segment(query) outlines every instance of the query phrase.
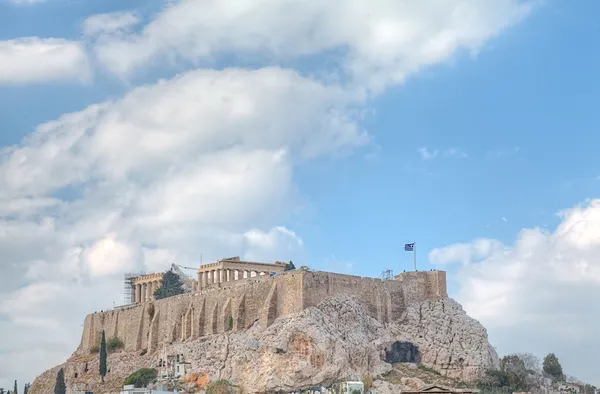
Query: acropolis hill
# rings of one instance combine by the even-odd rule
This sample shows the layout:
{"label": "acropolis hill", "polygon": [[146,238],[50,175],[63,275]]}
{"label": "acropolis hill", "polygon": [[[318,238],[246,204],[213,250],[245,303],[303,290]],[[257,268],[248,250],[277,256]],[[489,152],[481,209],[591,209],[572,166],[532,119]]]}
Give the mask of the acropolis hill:
{"label": "acropolis hill", "polygon": [[[190,292],[160,300],[153,300],[151,294],[156,289],[158,273],[135,278],[132,294],[133,304],[108,311],[88,315],[85,319],[80,346],[67,363],[65,377],[75,383],[96,387],[89,375],[89,370],[97,371],[97,356],[92,354],[103,329],[108,338],[117,338],[125,345],[121,351],[110,356],[115,383],[139,367],[165,367],[165,361],[174,354],[186,359],[187,371],[206,375],[208,379],[226,378],[235,382],[243,382],[249,392],[269,392],[322,382],[382,373],[390,367],[390,362],[405,361],[420,362],[440,370],[443,374],[465,380],[472,379],[484,368],[497,364],[497,356],[488,343],[485,329],[468,317],[456,302],[447,299],[445,271],[404,272],[389,280],[304,270],[284,271],[285,264],[250,263],[233,258],[201,266]],[[34,393],[52,384],[55,368],[38,378],[32,388]],[[398,347],[410,347],[411,360],[403,360],[406,350],[395,359]]]}

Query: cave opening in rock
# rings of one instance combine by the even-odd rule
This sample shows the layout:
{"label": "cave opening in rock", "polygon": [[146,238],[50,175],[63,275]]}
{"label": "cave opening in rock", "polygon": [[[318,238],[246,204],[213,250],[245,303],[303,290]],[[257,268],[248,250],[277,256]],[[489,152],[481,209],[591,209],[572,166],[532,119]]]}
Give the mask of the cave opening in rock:
{"label": "cave opening in rock", "polygon": [[393,364],[396,363],[421,363],[421,355],[418,347],[409,342],[397,341],[391,344],[386,350],[385,362]]}

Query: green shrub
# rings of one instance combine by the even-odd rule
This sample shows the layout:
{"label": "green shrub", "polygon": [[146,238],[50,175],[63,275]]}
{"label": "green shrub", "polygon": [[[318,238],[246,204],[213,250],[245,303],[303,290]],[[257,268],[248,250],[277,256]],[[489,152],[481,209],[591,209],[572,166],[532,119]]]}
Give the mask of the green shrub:
{"label": "green shrub", "polygon": [[228,329],[231,330],[233,329],[233,320],[232,316],[229,316],[228,319]]}
{"label": "green shrub", "polygon": [[206,389],[206,394],[234,394],[235,390],[229,381],[222,379],[209,383]]}
{"label": "green shrub", "polygon": [[372,387],[374,379],[370,376],[363,376],[362,381],[365,390],[368,390]]}
{"label": "green shrub", "polygon": [[143,368],[134,372],[125,379],[124,385],[129,385],[133,384],[137,388],[142,388],[146,386],[155,380],[158,374],[156,369],[150,368]]}
{"label": "green shrub", "polygon": [[90,354],[97,354],[99,351],[99,345],[96,345],[92,346],[89,350]]}
{"label": "green shrub", "polygon": [[119,349],[121,349],[124,347],[124,343],[117,337],[112,337],[107,343],[107,348],[108,352],[114,352]]}
{"label": "green shrub", "polygon": [[430,367],[426,366],[422,364],[418,364],[418,369],[431,373],[436,375],[440,375],[441,377],[441,373],[438,371]]}

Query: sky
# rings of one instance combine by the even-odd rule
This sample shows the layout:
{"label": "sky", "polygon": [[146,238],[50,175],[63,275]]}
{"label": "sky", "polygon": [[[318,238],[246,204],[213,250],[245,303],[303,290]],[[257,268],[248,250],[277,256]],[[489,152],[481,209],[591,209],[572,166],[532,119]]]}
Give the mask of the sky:
{"label": "sky", "polygon": [[593,0],[566,2],[555,0],[428,0],[264,1],[169,0],[0,0],[0,337],[0,387],[33,380],[42,371],[64,361],[77,347],[85,314],[123,304],[123,273],[133,271],[163,271],[174,262],[188,267],[231,255],[261,261],[287,260],[316,269],[374,277],[391,268],[395,273],[413,269],[413,253],[402,251],[405,243],[416,242],[417,268],[447,270],[449,294],[488,329],[491,343],[502,356],[513,352],[556,353],[566,372],[598,386],[600,270],[600,96],[600,3]]}

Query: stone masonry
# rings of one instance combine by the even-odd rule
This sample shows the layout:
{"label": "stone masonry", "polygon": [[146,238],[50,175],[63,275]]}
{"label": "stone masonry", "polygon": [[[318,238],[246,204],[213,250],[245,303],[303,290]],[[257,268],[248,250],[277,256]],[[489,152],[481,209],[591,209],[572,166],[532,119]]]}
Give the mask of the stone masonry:
{"label": "stone masonry", "polygon": [[[446,299],[446,273],[442,271],[426,271],[402,273],[393,280],[384,280],[324,272],[290,271],[273,276],[259,275],[242,280],[223,281],[214,286],[201,286],[190,293],[150,302],[141,302],[122,309],[91,314],[86,317],[79,351],[87,352],[97,345],[101,331],[105,330],[108,338],[118,337],[124,343],[126,351],[136,351],[144,349],[153,353],[163,344],[183,341],[220,333],[241,331],[251,327],[258,321],[262,329],[266,329],[278,318],[300,312],[332,296],[352,296],[360,302],[371,317],[384,324],[401,320],[409,305],[425,301]],[[266,267],[257,267],[255,272],[269,272]],[[228,269],[227,261],[218,269]]]}
{"label": "stone masonry", "polygon": [[133,303],[138,304],[143,302],[150,301],[154,299],[154,292],[160,287],[162,283],[163,273],[153,273],[151,274],[143,275],[139,276],[134,279],[132,289],[131,299]]}
{"label": "stone masonry", "polygon": [[254,262],[241,261],[239,257],[234,257],[220,260],[214,263],[205,264],[201,266],[198,271],[198,279],[197,283],[200,290],[205,289],[213,285],[246,279],[258,276],[267,276],[273,273],[279,273],[284,271],[286,267],[286,263],[276,262],[274,264]]}

